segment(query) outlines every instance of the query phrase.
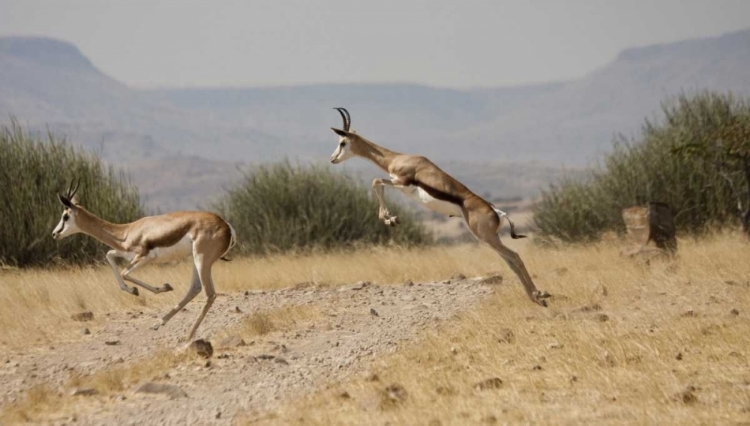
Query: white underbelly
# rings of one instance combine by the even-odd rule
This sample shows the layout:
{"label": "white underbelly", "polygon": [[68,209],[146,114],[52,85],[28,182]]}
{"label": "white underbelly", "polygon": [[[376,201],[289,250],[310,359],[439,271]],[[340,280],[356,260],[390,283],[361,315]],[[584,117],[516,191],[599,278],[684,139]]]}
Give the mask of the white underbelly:
{"label": "white underbelly", "polygon": [[405,194],[430,210],[449,216],[456,216],[460,217],[462,214],[461,209],[459,206],[449,202],[439,200],[433,197],[421,188],[417,186],[413,185],[412,186],[400,187],[396,187]]}
{"label": "white underbelly", "polygon": [[165,263],[180,260],[192,254],[192,247],[193,243],[191,238],[187,235],[186,235],[174,245],[167,247],[158,247],[151,250],[148,256],[153,257],[153,263]]}

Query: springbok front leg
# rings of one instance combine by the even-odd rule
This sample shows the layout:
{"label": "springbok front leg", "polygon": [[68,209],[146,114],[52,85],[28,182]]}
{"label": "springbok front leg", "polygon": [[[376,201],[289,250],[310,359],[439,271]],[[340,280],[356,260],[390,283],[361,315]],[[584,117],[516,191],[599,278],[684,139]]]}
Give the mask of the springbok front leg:
{"label": "springbok front leg", "polygon": [[534,302],[544,307],[548,307],[546,299],[551,296],[548,292],[538,290],[526,268],[524,263],[517,253],[503,245],[498,234],[498,229],[500,225],[500,219],[495,213],[469,212],[465,210],[464,216],[468,225],[475,237],[488,245],[502,257],[521,282],[529,298]]}
{"label": "springbok front leg", "polygon": [[378,215],[379,219],[384,221],[385,225],[390,226],[394,226],[400,223],[398,217],[391,215],[385,203],[384,191],[384,187],[387,186],[393,187],[398,185],[394,180],[384,179],[375,179],[372,184],[375,193],[379,202],[379,211]]}
{"label": "springbok front leg", "polygon": [[120,288],[124,291],[130,294],[137,296],[139,295],[138,289],[134,287],[130,287],[126,286],[120,272],[116,262],[116,258],[121,257],[116,250],[110,250],[106,256],[107,260],[111,267],[115,275]]}
{"label": "springbok front leg", "polygon": [[148,290],[156,294],[174,290],[173,289],[170,284],[166,283],[161,287],[155,287],[128,275],[131,273],[155,259],[149,256],[143,256],[137,255],[129,265],[120,273],[123,279]]}

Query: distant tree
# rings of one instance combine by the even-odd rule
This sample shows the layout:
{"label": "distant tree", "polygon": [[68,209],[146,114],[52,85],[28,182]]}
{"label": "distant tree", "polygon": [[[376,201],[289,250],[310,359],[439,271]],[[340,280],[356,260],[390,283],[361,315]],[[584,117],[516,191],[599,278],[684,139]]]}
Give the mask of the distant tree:
{"label": "distant tree", "polygon": [[[750,108],[744,103],[735,101],[733,97],[714,94],[705,94],[699,99],[688,99],[683,96],[679,100],[679,106],[668,110],[668,119],[676,121],[684,121],[686,131],[682,138],[683,142],[677,145],[673,151],[679,155],[698,158],[712,165],[720,176],[726,181],[736,202],[738,212],[744,233],[750,234]],[[718,121],[704,132],[706,119]],[[741,186],[735,183],[741,181]]]}

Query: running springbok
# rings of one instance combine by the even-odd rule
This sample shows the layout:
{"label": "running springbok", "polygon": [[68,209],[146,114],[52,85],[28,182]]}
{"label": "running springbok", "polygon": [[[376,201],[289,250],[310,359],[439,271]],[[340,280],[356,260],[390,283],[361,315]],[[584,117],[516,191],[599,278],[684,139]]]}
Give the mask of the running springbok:
{"label": "running springbok", "polygon": [[498,234],[504,217],[509,222],[512,239],[526,237],[516,234],[513,224],[507,214],[471,191],[467,187],[422,156],[404,154],[389,150],[372,142],[350,130],[351,119],[347,110],[343,108],[335,108],[341,115],[343,122],[343,129],[331,128],[339,137],[338,145],[330,159],[333,164],[337,164],[357,155],[371,161],[390,175],[391,179],[375,179],[372,184],[379,203],[379,217],[387,226],[394,226],[399,223],[398,217],[391,215],[385,203],[384,190],[386,186],[395,188],[432,210],[453,217],[463,217],[474,236],[479,240],[487,244],[501,256],[521,281],[530,299],[542,306],[547,307],[546,298],[550,297],[549,293],[538,290],[519,255],[503,245]]}
{"label": "running springbok", "polygon": [[[168,283],[157,288],[130,276],[133,271],[149,263],[164,263],[185,258],[192,253],[194,266],[191,285],[186,296],[151,329],[155,330],[164,325],[204,288],[207,299],[200,313],[188,334],[186,341],[190,341],[216,298],[216,294],[211,275],[211,267],[218,259],[223,258],[236,243],[235,231],[229,224],[217,215],[206,212],[177,212],[142,218],[134,222],[125,224],[114,224],[101,219],[78,204],[74,198],[79,186],[71,183],[66,194],[57,196],[64,207],[61,220],[52,233],[53,239],[61,239],[77,233],[83,233],[93,237],[112,248],[105,257],[114,272],[120,288],[127,293],[138,296],[138,288],[125,286],[124,281],[128,281],[153,293],[161,293],[174,290]],[[116,263],[117,258],[129,260],[128,266],[120,272]]]}

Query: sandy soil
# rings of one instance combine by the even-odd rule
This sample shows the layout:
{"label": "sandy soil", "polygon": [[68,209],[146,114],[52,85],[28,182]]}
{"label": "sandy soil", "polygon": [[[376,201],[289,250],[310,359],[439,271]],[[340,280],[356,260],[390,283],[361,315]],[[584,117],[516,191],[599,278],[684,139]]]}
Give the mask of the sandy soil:
{"label": "sandy soil", "polygon": [[[210,362],[195,359],[143,380],[179,386],[188,396],[172,399],[166,395],[135,393],[141,382],[114,394],[68,397],[63,409],[44,416],[50,424],[143,424],[230,423],[238,415],[269,410],[284,401],[302,396],[354,373],[366,370],[371,360],[383,354],[394,351],[402,343],[437,328],[441,322],[473,306],[494,289],[469,279],[445,283],[424,283],[387,286],[360,283],[338,288],[318,288],[312,285],[291,289],[220,295],[199,331],[199,337],[211,340],[215,350]],[[148,329],[162,312],[147,310],[116,313],[80,325],[92,333],[71,342],[60,342],[43,348],[3,354],[0,360],[0,409],[24,397],[25,392],[36,384],[45,383],[69,396],[70,390],[70,375],[90,375],[98,371],[138,364],[163,349],[175,350],[183,345],[176,338],[185,334],[203,301],[200,296],[165,327],[155,331]],[[300,321],[290,329],[244,339],[247,345],[223,347],[220,343],[224,336],[240,329],[244,319],[259,311],[272,311],[287,306],[313,306],[318,314],[308,321]]]}

